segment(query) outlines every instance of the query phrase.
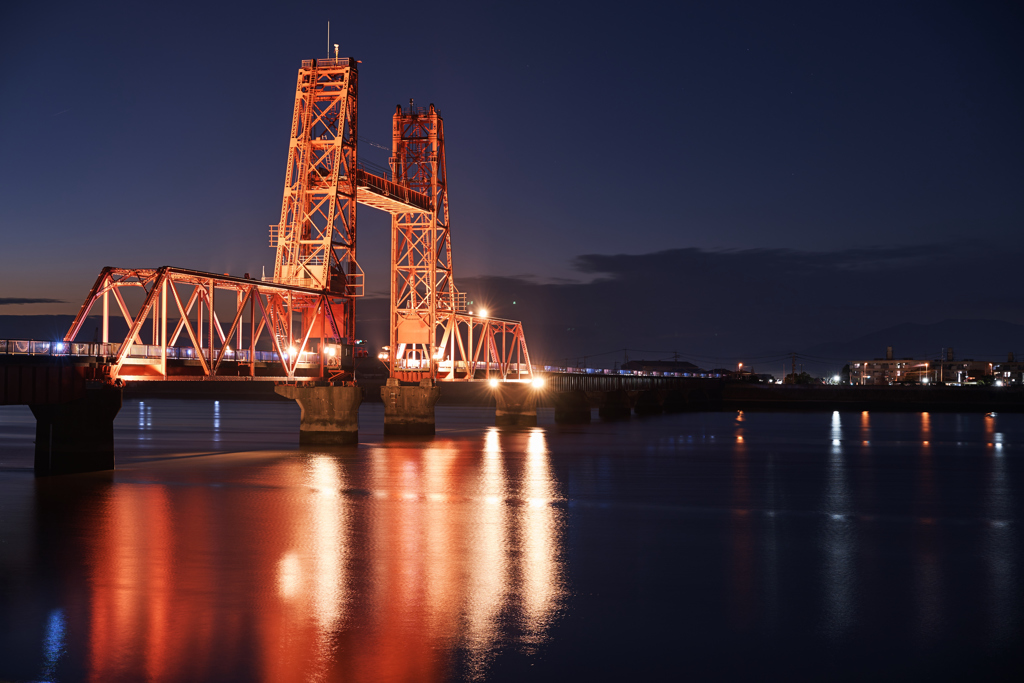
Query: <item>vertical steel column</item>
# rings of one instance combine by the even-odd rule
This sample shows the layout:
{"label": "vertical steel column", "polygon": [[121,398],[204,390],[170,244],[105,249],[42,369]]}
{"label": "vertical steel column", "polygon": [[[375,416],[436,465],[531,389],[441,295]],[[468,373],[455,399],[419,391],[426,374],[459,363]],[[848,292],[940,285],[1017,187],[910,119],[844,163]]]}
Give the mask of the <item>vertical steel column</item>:
{"label": "vertical steel column", "polygon": [[215,354],[214,356],[215,339],[215,329],[214,300],[215,288],[214,279],[210,277],[209,282],[208,303],[209,307],[209,353],[208,359],[212,370]]}
{"label": "vertical steel column", "polygon": [[167,298],[168,294],[167,290],[168,286],[169,277],[166,273],[162,279],[160,285],[161,289],[160,300],[161,314],[160,312],[161,328],[160,342],[161,354],[161,360],[160,371],[162,376],[167,377]]}
{"label": "vertical steel column", "polygon": [[[105,289],[102,296],[103,309],[102,330],[102,344],[109,344],[109,290]],[[104,288],[109,287],[110,283],[110,278],[108,277],[103,283]]]}

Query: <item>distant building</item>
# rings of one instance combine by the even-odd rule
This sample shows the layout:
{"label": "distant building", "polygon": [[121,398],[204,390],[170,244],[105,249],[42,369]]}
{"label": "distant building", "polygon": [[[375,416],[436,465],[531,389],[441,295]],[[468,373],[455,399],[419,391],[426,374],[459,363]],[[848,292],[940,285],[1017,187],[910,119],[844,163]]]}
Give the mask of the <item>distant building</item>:
{"label": "distant building", "polygon": [[621,366],[622,370],[646,372],[671,373],[702,373],[707,372],[693,364],[685,361],[647,360],[634,360],[625,363]]}
{"label": "distant building", "polygon": [[1017,385],[1024,384],[1024,362],[1015,360],[1014,354],[1010,352],[1007,361],[993,364],[993,373],[996,384],[1009,385]]}
{"label": "distant building", "polygon": [[[861,385],[924,384],[930,383],[941,384],[971,384],[983,382],[985,378],[994,375],[994,363],[969,359],[954,360],[953,348],[947,349],[946,358],[939,360],[924,360],[909,358],[893,358],[892,347],[887,347],[886,357],[869,360],[856,360],[850,362],[850,376],[852,384]],[[1007,363],[1006,375],[1008,379],[1015,371],[1019,383],[1022,364]]]}

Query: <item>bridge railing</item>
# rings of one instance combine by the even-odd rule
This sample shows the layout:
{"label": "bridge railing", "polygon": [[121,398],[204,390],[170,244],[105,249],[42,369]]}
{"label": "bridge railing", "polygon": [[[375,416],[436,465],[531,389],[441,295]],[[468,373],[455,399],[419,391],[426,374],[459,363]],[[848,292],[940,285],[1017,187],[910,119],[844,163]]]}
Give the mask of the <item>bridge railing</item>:
{"label": "bridge railing", "polygon": [[[11,339],[0,339],[0,355],[57,356],[108,358],[116,356],[121,348],[121,343],[87,343],[39,340]],[[683,373],[661,372],[649,372],[565,366],[537,365],[529,366],[522,364],[523,373],[529,371],[534,375],[557,373],[559,374],[602,377],[722,378],[720,373],[703,372]],[[178,347],[168,346],[166,358],[170,360],[198,360],[200,353],[208,362],[210,358],[209,348],[198,351],[192,347]],[[161,358],[161,347],[157,345],[132,344],[127,353],[127,358],[157,360]],[[470,371],[497,371],[498,363],[456,361],[456,371],[464,374]],[[224,361],[248,362],[252,361],[249,349],[225,350]],[[319,351],[304,351],[300,354],[299,365],[316,365],[320,360]],[[256,362],[278,362],[280,358],[276,352],[256,350],[254,358]],[[414,371],[428,369],[427,361],[404,360],[400,369]],[[446,373],[451,370],[451,360],[440,362],[440,369]],[[510,372],[519,374],[520,364],[510,363]]]}
{"label": "bridge railing", "polygon": [[404,185],[389,179],[369,172],[357,167],[356,174],[357,184],[362,187],[372,188],[384,195],[426,211],[430,210],[432,201],[429,195],[414,190]]}
{"label": "bridge railing", "polygon": [[[51,356],[109,358],[116,356],[123,345],[119,343],[80,343],[74,342],[8,339],[0,341],[0,355]],[[205,348],[198,351],[192,347],[176,347],[168,346],[166,358],[173,360],[197,360],[201,354],[206,360],[210,360],[209,348]],[[127,358],[156,360],[161,358],[161,345],[150,345],[132,344],[127,353]],[[224,360],[246,362],[251,361],[248,349],[224,351]],[[316,365],[319,361],[319,353],[314,351],[303,351],[299,359],[299,365]],[[281,360],[276,352],[256,350],[255,357],[256,362],[276,362]]]}

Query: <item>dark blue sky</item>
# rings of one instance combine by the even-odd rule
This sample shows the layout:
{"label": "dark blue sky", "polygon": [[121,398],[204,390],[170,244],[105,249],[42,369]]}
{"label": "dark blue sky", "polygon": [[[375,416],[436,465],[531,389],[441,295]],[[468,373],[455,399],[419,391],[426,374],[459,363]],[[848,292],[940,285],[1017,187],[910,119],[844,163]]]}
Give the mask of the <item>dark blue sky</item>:
{"label": "dark blue sky", "polygon": [[[1024,216],[1024,48],[1020,5],[976,3],[722,3],[688,6],[580,3],[404,5],[400,3],[74,3],[5,3],[0,18],[0,299],[53,298],[70,304],[5,304],[1,313],[74,313],[101,266],[180,266],[239,274],[273,264],[266,228],[279,214],[295,75],[300,59],[325,55],[327,19],[342,53],[360,59],[360,135],[387,145],[395,103],[435,103],[445,118],[456,277],[496,275],[545,283],[592,280],[596,273],[577,269],[579,255],[651,254],[671,249],[736,250],[766,248],[828,253],[863,247],[914,247],[971,240],[998,250],[1016,242]],[[388,218],[364,206],[359,213],[360,255],[371,291],[386,293]],[[381,164],[386,153],[364,144],[359,154]]]}

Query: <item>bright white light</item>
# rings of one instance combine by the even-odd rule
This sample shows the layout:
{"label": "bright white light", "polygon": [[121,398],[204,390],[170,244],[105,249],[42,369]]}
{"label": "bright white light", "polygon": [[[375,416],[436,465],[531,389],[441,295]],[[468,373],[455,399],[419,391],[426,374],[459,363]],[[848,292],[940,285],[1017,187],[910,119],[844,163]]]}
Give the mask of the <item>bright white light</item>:
{"label": "bright white light", "polygon": [[999,387],[1003,386],[1003,382],[1001,380],[997,380],[995,383],[995,386]]}
{"label": "bright white light", "polygon": [[833,378],[833,380],[835,383],[839,383],[840,379],[841,379],[839,375],[835,375]]}
{"label": "bright white light", "polygon": [[492,388],[496,388],[497,387],[499,383],[497,379],[489,379],[489,384]]}
{"label": "bright white light", "polygon": [[486,309],[480,309],[479,314],[479,316],[484,318],[488,317],[488,310]]}
{"label": "bright white light", "polygon": [[59,352],[64,350],[64,343],[62,342],[58,342],[56,343],[55,344],[55,350]]}
{"label": "bright white light", "polygon": [[289,355],[294,355],[297,353],[297,349],[293,346],[289,348],[289,352],[288,350]]}
{"label": "bright white light", "polygon": [[544,379],[539,377],[532,379],[532,386],[538,389],[544,386]]}
{"label": "bright white light", "polygon": [[923,384],[927,384],[929,381],[930,380],[926,377],[927,378],[923,378],[922,381]]}
{"label": "bright white light", "polygon": [[327,350],[328,355],[333,356],[336,354],[336,349],[333,347],[328,347]]}

